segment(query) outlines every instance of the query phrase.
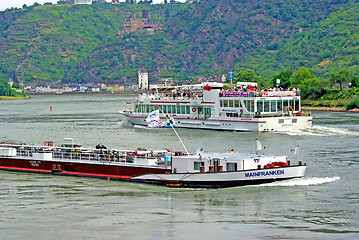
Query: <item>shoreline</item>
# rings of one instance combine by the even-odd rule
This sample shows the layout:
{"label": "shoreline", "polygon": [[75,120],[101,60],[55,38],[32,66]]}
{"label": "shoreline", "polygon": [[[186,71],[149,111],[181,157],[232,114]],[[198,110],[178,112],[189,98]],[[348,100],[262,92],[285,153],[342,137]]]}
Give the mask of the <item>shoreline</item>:
{"label": "shoreline", "polygon": [[136,95],[139,93],[137,92],[108,92],[104,91],[106,92],[71,92],[53,93],[55,92],[44,93],[26,92],[26,95],[30,97],[33,96],[53,96],[72,95]]}
{"label": "shoreline", "polygon": [[0,96],[0,101],[7,100],[25,100],[30,98],[28,96],[24,97],[19,97],[5,96]]}
{"label": "shoreline", "polygon": [[350,110],[346,110],[345,108],[332,107],[308,107],[302,106],[302,110],[311,111],[321,111],[338,112],[352,112],[359,113],[359,108],[355,108]]}

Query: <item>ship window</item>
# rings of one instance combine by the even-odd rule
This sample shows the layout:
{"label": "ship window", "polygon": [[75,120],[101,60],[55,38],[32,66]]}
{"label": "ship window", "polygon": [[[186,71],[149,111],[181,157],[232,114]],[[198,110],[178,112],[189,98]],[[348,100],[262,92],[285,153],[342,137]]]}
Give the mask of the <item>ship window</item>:
{"label": "ship window", "polygon": [[229,107],[233,108],[233,100],[229,100]]}
{"label": "ship window", "polygon": [[299,111],[300,107],[300,104],[299,99],[296,99],[295,102],[295,108],[294,106],[295,111]]}
{"label": "ship window", "polygon": [[226,163],[226,170],[229,171],[237,171],[237,163]]}
{"label": "ship window", "polygon": [[171,113],[171,106],[167,106],[167,113]]}
{"label": "ship window", "polygon": [[284,123],[284,119],[279,119],[279,122],[277,123],[282,124]]}
{"label": "ship window", "polygon": [[185,106],[181,106],[181,113],[184,114],[186,113],[185,110],[186,107]]}
{"label": "ship window", "polygon": [[[283,100],[283,109],[287,110],[288,109],[288,100]],[[287,109],[286,108],[287,108]]]}
{"label": "ship window", "polygon": [[194,163],[194,170],[200,170],[200,167],[203,166],[204,166],[204,162],[200,162],[196,161]]}
{"label": "ship window", "polygon": [[282,111],[282,102],[283,101],[279,100],[277,102],[277,111]]}
{"label": "ship window", "polygon": [[190,106],[186,106],[186,114],[190,114]]}
{"label": "ship window", "polygon": [[263,101],[261,100],[259,101],[257,101],[257,112],[263,112]]}
{"label": "ship window", "polygon": [[173,105],[172,108],[172,113],[176,113],[176,106]]}
{"label": "ship window", "polygon": [[223,107],[223,100],[220,100],[220,107]]}
{"label": "ship window", "polygon": [[148,105],[146,105],[146,112],[149,113],[150,112],[149,109],[150,111],[150,106]]}
{"label": "ship window", "polygon": [[228,102],[229,101],[225,100],[223,102],[223,107],[228,107]]}
{"label": "ship window", "polygon": [[204,108],[204,118],[210,118],[211,116],[211,108]]}
{"label": "ship window", "polygon": [[234,106],[237,108],[239,108],[239,100],[235,100],[234,102]]}
{"label": "ship window", "polygon": [[[293,99],[289,100],[289,107],[291,107],[292,106],[294,110],[294,100]],[[291,108],[290,109],[291,109]]]}
{"label": "ship window", "polygon": [[136,103],[135,108],[135,112],[139,112],[138,105]]}
{"label": "ship window", "polygon": [[152,105],[151,104],[150,109],[151,112],[154,111],[155,107],[156,106]]}
{"label": "ship window", "polygon": [[271,100],[271,112],[276,112],[276,101],[275,100]]}
{"label": "ship window", "polygon": [[254,110],[254,101],[252,100],[244,100],[244,105],[246,109],[250,112],[253,112]]}
{"label": "ship window", "polygon": [[166,115],[167,111],[167,106],[165,104],[163,107],[163,111]]}
{"label": "ship window", "polygon": [[295,118],[293,118],[292,121],[292,123],[297,123],[297,119]]}
{"label": "ship window", "polygon": [[270,111],[269,108],[269,101],[267,100],[265,101],[264,102],[264,112],[269,112]]}
{"label": "ship window", "polygon": [[145,105],[142,105],[141,107],[142,109],[143,114],[145,111]]}

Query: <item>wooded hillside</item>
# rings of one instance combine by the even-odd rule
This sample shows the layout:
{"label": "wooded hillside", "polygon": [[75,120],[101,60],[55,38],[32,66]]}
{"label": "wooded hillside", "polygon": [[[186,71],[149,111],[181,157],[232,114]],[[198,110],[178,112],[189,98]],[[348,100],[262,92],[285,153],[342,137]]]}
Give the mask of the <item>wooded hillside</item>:
{"label": "wooded hillside", "polygon": [[[252,0],[202,0],[193,4],[130,4],[52,5],[34,6],[0,12],[0,79],[12,78],[17,82],[33,83],[64,82],[100,82],[133,83],[139,68],[144,67],[150,74],[150,80],[154,81],[162,77],[171,77],[177,79],[184,79],[222,74],[231,71],[238,72],[246,68],[253,69],[259,76],[270,77],[286,69],[296,70],[302,67],[312,68],[315,74],[325,76],[344,67],[350,69],[354,74],[358,74],[358,53],[359,41],[358,24],[359,2],[354,0],[332,0],[320,1],[298,0],[289,1],[275,0],[256,1]],[[150,9],[151,19],[163,24],[163,28],[154,32],[140,32],[126,33],[122,31],[125,17],[131,12],[141,19],[142,9]]]}

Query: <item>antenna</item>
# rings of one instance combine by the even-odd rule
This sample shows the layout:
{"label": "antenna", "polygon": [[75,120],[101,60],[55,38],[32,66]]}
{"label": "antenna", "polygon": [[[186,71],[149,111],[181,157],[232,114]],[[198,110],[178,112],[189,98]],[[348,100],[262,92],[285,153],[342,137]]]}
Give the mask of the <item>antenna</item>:
{"label": "antenna", "polygon": [[187,155],[189,155],[189,153],[187,149],[182,140],[173,126],[172,122],[170,120],[167,116],[166,114],[164,114],[164,113],[160,107],[159,106],[159,111],[160,109],[161,113],[163,113],[168,122],[169,122],[171,127],[180,141],[185,150]]}

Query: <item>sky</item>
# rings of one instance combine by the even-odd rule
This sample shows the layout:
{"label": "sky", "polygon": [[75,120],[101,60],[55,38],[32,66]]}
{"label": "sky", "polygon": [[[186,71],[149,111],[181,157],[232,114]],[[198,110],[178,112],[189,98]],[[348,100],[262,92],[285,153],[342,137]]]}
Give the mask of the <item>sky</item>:
{"label": "sky", "polygon": [[[34,4],[36,2],[42,4],[43,4],[46,2],[58,3],[56,2],[59,0],[0,0],[0,11],[2,11],[8,8],[14,7],[21,8],[25,4],[28,6],[30,6]],[[163,1],[164,0],[153,0],[154,3],[159,3]],[[107,2],[111,2],[111,0],[106,0]],[[126,0],[119,0],[123,2]],[[179,0],[182,2],[185,0]]]}

